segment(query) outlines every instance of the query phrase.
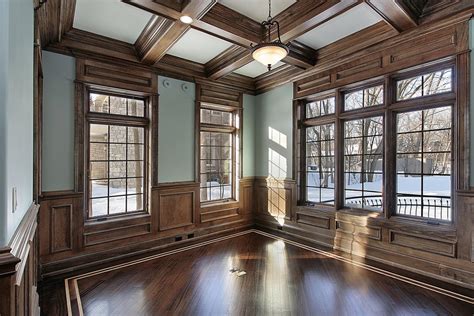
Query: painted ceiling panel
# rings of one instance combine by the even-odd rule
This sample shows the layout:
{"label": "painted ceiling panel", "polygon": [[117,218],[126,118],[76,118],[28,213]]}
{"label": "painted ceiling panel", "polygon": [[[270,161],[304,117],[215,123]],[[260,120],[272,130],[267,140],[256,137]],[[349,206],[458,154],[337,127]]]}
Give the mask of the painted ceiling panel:
{"label": "painted ceiling panel", "polygon": [[[260,22],[267,19],[268,15],[268,1],[264,0],[220,0],[219,3],[240,13],[258,22]],[[290,6],[296,2],[296,0],[271,0],[272,10],[272,16],[275,17],[279,13],[286,9]]]}
{"label": "painted ceiling panel", "polygon": [[152,14],[124,3],[118,0],[76,0],[75,15],[73,25],[74,28],[105,36],[133,44],[136,40],[152,16]]}
{"label": "painted ceiling panel", "polygon": [[[253,78],[263,74],[268,71],[267,67],[262,64],[259,62],[254,60],[250,63],[234,71],[235,73],[247,76]],[[285,64],[281,62],[279,62],[273,66],[272,69],[275,69]]]}
{"label": "painted ceiling panel", "polygon": [[193,29],[189,29],[172,47],[167,53],[167,54],[204,64],[218,55],[233,44],[203,32]]}
{"label": "painted ceiling panel", "polygon": [[314,49],[318,49],[334,42],[370,26],[382,20],[383,19],[366,4],[362,3],[340,15],[319,26],[297,38],[297,40],[304,44],[313,48]]}

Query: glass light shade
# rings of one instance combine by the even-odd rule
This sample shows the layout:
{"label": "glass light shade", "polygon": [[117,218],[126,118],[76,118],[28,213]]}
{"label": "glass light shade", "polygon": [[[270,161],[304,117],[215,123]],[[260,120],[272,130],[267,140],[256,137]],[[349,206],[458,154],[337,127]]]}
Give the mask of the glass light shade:
{"label": "glass light shade", "polygon": [[255,47],[252,53],[252,57],[259,62],[266,66],[275,64],[280,61],[288,55],[288,49],[285,45],[277,43],[271,43],[267,44],[262,44],[255,46]]}

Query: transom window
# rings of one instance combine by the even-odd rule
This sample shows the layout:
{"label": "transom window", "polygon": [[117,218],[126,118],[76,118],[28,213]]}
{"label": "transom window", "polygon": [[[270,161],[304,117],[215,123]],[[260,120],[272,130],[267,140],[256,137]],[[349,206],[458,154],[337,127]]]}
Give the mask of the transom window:
{"label": "transom window", "polygon": [[[102,94],[90,93],[89,97],[88,132],[88,176],[89,218],[144,211],[146,204],[146,166],[145,162],[146,132],[145,103],[143,99],[139,100]],[[129,116],[143,117],[130,121]],[[113,122],[108,114],[112,113],[118,115],[113,117]]]}
{"label": "transom window", "polygon": [[[345,208],[388,212],[392,215],[414,217],[431,221],[453,221],[451,204],[453,163],[453,106],[455,101],[453,83],[453,66],[450,65],[423,72],[391,76],[382,84],[369,85],[362,88],[347,90],[343,89],[334,91],[332,96],[304,102],[299,108],[300,127],[298,139],[298,183],[300,190],[299,204],[310,205],[325,204],[338,209]],[[385,101],[384,91],[389,88],[395,92]],[[440,99],[427,97],[445,93]],[[329,91],[320,94],[328,95]]]}
{"label": "transom window", "polygon": [[351,92],[344,93],[344,110],[348,111],[349,110],[353,110],[380,105],[384,104],[384,89],[382,84],[377,86],[371,87]]}
{"label": "transom window", "polygon": [[397,101],[406,100],[414,98],[438,94],[452,91],[452,68],[448,68],[442,70],[421,75],[401,80],[397,82]]}
{"label": "transom window", "polygon": [[212,109],[202,108],[200,118],[201,125],[200,138],[200,192],[201,202],[219,201],[233,199],[235,195],[236,154],[236,126],[237,122],[235,113],[231,112]]}

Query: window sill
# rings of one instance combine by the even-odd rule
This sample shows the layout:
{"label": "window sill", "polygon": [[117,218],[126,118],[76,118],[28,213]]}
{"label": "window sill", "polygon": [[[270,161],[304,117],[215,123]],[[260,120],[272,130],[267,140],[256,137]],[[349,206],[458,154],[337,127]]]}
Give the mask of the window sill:
{"label": "window sill", "polygon": [[104,224],[108,224],[112,225],[115,223],[122,223],[125,221],[139,221],[142,219],[148,219],[150,218],[150,214],[146,211],[141,211],[143,212],[139,212],[127,214],[122,214],[103,217],[93,218],[87,219],[85,222],[85,226],[91,226],[89,227],[104,225]]}
{"label": "window sill", "polygon": [[230,199],[232,200],[227,200],[212,202],[201,202],[201,204],[200,206],[202,209],[215,207],[218,206],[229,206],[235,204],[239,202],[238,200]]}

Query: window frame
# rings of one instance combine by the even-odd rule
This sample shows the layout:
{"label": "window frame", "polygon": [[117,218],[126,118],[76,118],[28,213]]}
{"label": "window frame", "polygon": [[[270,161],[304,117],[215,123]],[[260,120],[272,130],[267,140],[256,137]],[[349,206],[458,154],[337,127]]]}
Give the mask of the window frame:
{"label": "window frame", "polygon": [[[363,81],[324,91],[295,101],[295,155],[297,163],[294,169],[297,180],[298,206],[323,211],[340,211],[355,214],[379,217],[396,220],[406,220],[414,222],[451,226],[455,224],[456,208],[455,190],[458,176],[458,161],[454,158],[459,155],[456,141],[460,132],[457,127],[456,117],[458,112],[456,94],[458,89],[456,80],[458,71],[455,59],[449,58],[413,67]],[[396,114],[404,112],[408,112],[444,106],[450,106],[452,111],[451,137],[452,141],[451,154],[451,221],[417,217],[397,214],[396,187],[396,142],[388,141],[396,136]],[[383,179],[382,192],[383,208],[379,211],[357,208],[351,208],[344,205],[344,123],[349,120],[365,118],[382,115],[384,121],[383,134]],[[328,124],[333,122],[336,126],[335,139],[335,172],[336,176],[335,189],[335,205],[331,206],[308,202],[306,198],[306,160],[305,135],[307,126]],[[396,95],[397,81],[451,68],[451,91],[444,92],[403,100],[397,100]],[[383,85],[383,105],[348,110],[344,109],[345,94],[379,85]],[[336,98],[334,114],[314,118],[306,119],[306,104],[318,99],[324,98],[330,94]]]}
{"label": "window frame", "polygon": [[[85,176],[84,178],[85,222],[101,221],[111,218],[121,218],[144,214],[149,214],[149,198],[150,194],[149,185],[150,178],[149,171],[150,171],[149,164],[150,154],[149,150],[151,141],[150,134],[151,117],[150,98],[140,94],[126,93],[120,93],[114,90],[91,87],[85,87],[84,110],[84,171]],[[95,216],[91,216],[91,207],[90,203],[92,195],[89,189],[90,173],[90,128],[91,124],[113,125],[131,127],[139,127],[144,129],[144,139],[143,144],[144,148],[143,157],[143,209],[130,212],[125,212]],[[138,99],[144,101],[144,116],[132,116],[90,111],[90,94],[100,94],[110,96],[132,99]],[[110,193],[106,197],[110,199]]]}
{"label": "window frame", "polygon": [[[206,132],[227,133],[231,135],[232,145],[231,166],[232,164],[231,179],[231,197],[217,200],[206,200],[204,201],[200,198],[200,204],[204,206],[234,202],[238,201],[238,189],[237,187],[242,174],[242,109],[237,107],[212,104],[204,102],[196,102],[196,124],[198,128],[196,130],[196,171],[197,182],[199,183],[199,198],[201,195],[201,175],[205,173],[201,173],[201,133]],[[218,111],[231,113],[232,125],[224,125],[201,122],[201,110],[203,109],[214,111]]]}

